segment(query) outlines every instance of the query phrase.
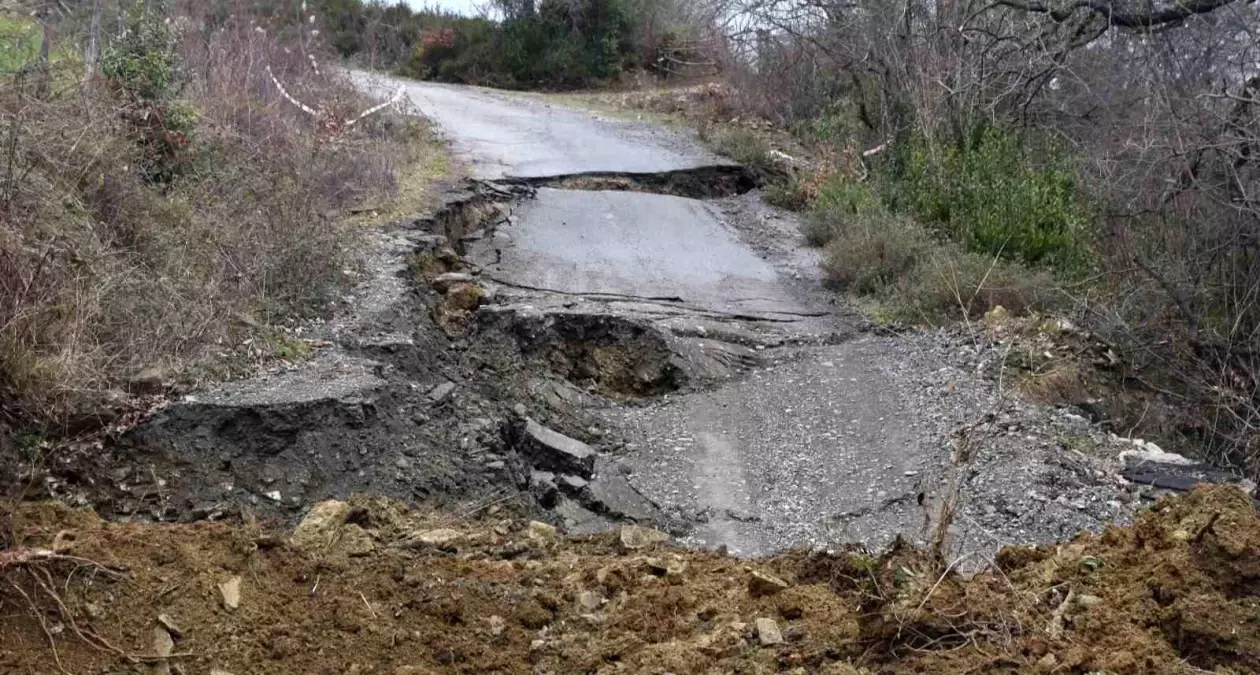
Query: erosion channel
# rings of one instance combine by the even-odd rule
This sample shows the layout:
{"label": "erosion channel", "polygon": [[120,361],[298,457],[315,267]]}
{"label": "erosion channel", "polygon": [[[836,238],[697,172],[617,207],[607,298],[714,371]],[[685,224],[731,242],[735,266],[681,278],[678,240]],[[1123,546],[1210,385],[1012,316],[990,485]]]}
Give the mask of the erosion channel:
{"label": "erosion channel", "polygon": [[[708,153],[682,134],[645,124],[614,120],[494,92],[443,85],[376,81],[378,86],[403,86],[412,103],[439,126],[471,177],[446,189],[438,212],[392,224],[371,235],[359,281],[340,319],[310,328],[308,335],[328,345],[305,363],[181,398],[104,451],[49,472],[40,487],[55,496],[78,492],[106,515],[173,520],[219,518],[241,508],[294,520],[318,500],[360,492],[473,509],[508,501],[540,509],[570,532],[595,531],[626,520],[653,524],[691,545],[724,548],[740,556],[853,541],[880,548],[897,535],[923,537],[947,485],[965,484],[968,498],[953,529],[967,548],[991,550],[1002,544],[1050,540],[1129,515],[1130,505],[1107,467],[1116,450],[1079,415],[1014,402],[1003,393],[992,356],[964,341],[937,335],[885,335],[872,331],[819,283],[815,254],[803,247],[793,218],[761,203],[754,174]],[[963,429],[986,433],[985,456],[959,472],[957,459],[972,442]],[[1096,455],[1065,451],[1059,440],[1068,435],[1093,438]]]}

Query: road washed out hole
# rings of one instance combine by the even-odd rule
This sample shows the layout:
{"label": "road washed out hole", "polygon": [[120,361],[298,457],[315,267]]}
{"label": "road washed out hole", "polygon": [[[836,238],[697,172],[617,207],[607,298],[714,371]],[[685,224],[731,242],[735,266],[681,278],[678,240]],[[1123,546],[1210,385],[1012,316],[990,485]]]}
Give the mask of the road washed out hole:
{"label": "road washed out hole", "polygon": [[716,199],[744,194],[760,186],[761,181],[757,174],[743,166],[733,165],[718,165],[653,173],[595,172],[536,178],[505,179],[495,182],[501,186],[528,187],[533,188],[546,187],[571,190],[602,191],[623,191],[653,193],[696,199]]}
{"label": "road washed out hole", "polygon": [[678,390],[686,384],[687,377],[665,337],[654,328],[620,317],[593,313],[541,312],[506,308],[485,307],[478,315],[478,335],[489,339],[498,334],[513,340],[524,358],[535,363],[578,386],[612,398],[624,400],[657,396]]}

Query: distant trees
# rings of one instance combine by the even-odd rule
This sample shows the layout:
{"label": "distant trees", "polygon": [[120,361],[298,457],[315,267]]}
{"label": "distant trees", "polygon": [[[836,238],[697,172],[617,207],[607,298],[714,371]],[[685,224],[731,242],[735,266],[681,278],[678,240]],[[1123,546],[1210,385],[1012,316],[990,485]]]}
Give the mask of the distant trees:
{"label": "distant trees", "polygon": [[680,0],[492,0],[499,18],[466,17],[435,10],[412,10],[406,3],[364,2],[360,0],[321,0],[313,5],[330,45],[344,56],[354,56],[372,66],[398,69],[417,77],[508,87],[576,87],[616,77],[624,71],[645,70],[668,74],[686,66],[702,68],[714,64],[711,57],[694,58],[698,35],[702,32]]}

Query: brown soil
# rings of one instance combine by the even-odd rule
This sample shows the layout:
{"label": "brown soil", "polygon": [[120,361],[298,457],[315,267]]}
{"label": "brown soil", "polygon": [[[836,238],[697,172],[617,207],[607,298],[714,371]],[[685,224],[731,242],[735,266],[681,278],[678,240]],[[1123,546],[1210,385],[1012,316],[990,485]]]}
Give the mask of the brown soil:
{"label": "brown soil", "polygon": [[[1255,673],[1260,666],[1260,517],[1240,491],[1220,487],[1156,504],[1136,525],[1050,547],[1007,549],[992,569],[969,578],[948,573],[929,555],[901,546],[877,559],[856,553],[828,556],[795,552],[756,562],[666,547],[628,548],[651,540],[615,534],[567,540],[490,508],[464,520],[423,514],[380,500],[322,507],[289,539],[269,535],[256,526],[217,524],[167,526],[105,523],[89,513],[44,504],[0,512],[7,548],[0,548],[0,673],[76,673],[386,673],[821,673],[1105,672],[1121,673]],[[226,610],[219,585],[235,576],[241,579],[240,607]],[[178,628],[171,658],[153,659],[169,631],[160,627],[159,614]],[[784,642],[762,647],[757,619],[773,619]],[[763,579],[749,585],[753,570],[786,580],[784,591]]]}

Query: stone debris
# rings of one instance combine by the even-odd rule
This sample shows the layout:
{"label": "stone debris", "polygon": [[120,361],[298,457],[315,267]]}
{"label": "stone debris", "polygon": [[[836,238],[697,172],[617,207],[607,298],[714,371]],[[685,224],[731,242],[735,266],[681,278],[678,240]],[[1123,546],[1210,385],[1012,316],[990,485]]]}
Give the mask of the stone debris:
{"label": "stone debris", "polygon": [[577,601],[579,606],[588,611],[596,611],[603,607],[604,599],[601,595],[592,591],[583,591],[578,596]]}
{"label": "stone debris", "polygon": [[435,386],[431,389],[428,395],[430,400],[434,403],[440,403],[449,397],[455,391],[457,384],[448,381]]}
{"label": "stone debris", "polygon": [[587,444],[545,427],[527,417],[521,442],[524,454],[528,455],[539,468],[559,473],[572,474],[587,478],[593,475],[597,453]]}
{"label": "stone debris", "polygon": [[239,576],[235,576],[217,585],[221,596],[222,605],[229,610],[234,610],[239,607],[241,600],[241,587],[243,579]]}
{"label": "stone debris", "polygon": [[638,550],[648,548],[669,541],[669,535],[660,531],[636,525],[624,525],[620,528],[619,537],[621,545],[628,550]]}
{"label": "stone debris", "polygon": [[292,545],[301,550],[313,552],[327,548],[336,536],[338,531],[344,524],[350,509],[349,503],[340,501],[331,500],[318,503],[312,507],[293,532],[290,538]]}
{"label": "stone debris", "polygon": [[531,521],[527,528],[527,533],[530,539],[541,542],[549,542],[555,540],[558,534],[556,527],[549,524],[538,521]]}
{"label": "stone debris", "polygon": [[157,618],[158,623],[176,640],[181,639],[185,633],[168,614],[159,614]]}
{"label": "stone debris", "polygon": [[464,536],[460,531],[451,529],[439,529],[417,534],[409,543],[438,548],[446,548],[461,540]]}
{"label": "stone debris", "polygon": [[468,284],[473,282],[474,278],[471,274],[456,272],[448,272],[437,276],[432,282],[433,287],[440,293],[447,293],[455,284]]}
{"label": "stone debris", "polygon": [[174,641],[170,633],[164,627],[158,626],[153,629],[153,642],[154,652],[157,656],[165,658],[170,656],[173,652],[174,648]]}
{"label": "stone debris", "polygon": [[790,587],[787,582],[779,578],[763,572],[755,570],[751,572],[748,582],[749,593],[755,597],[770,596],[774,595]]}
{"label": "stone debris", "polygon": [[755,627],[758,640],[762,646],[772,646],[782,644],[784,639],[776,621],[770,618],[758,618],[755,622]]}

